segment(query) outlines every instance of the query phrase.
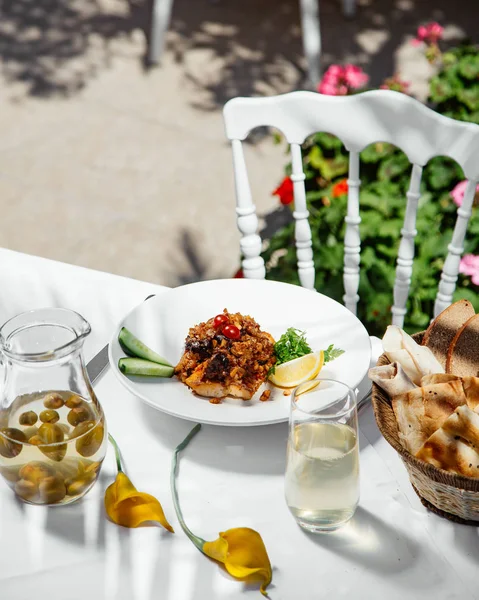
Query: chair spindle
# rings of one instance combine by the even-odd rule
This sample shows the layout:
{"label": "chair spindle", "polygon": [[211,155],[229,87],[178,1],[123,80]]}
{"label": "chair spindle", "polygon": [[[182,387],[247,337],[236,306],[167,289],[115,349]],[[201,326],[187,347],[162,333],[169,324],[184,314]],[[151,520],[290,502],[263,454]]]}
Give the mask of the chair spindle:
{"label": "chair spindle", "polygon": [[464,250],[463,246],[469,219],[472,213],[472,207],[475,195],[477,182],[469,180],[466,187],[462,204],[457,211],[457,217],[451,241],[448,247],[448,254],[442,272],[435,303],[434,310],[434,316],[436,316],[451,304],[458,277],[460,260]]}
{"label": "chair spindle", "polygon": [[292,165],[292,172],[291,177],[294,187],[294,204],[295,208],[293,215],[295,222],[295,236],[297,252],[297,259],[299,278],[302,286],[309,289],[314,289],[315,275],[312,246],[312,240],[311,231],[308,218],[310,213],[307,209],[305,187],[304,183],[305,177],[303,170],[301,148],[299,144],[295,143],[291,143]]}
{"label": "chair spindle", "polygon": [[265,279],[265,267],[263,258],[260,256],[261,252],[261,239],[257,232],[258,230],[258,219],[256,213],[256,206],[253,204],[244,155],[241,141],[235,138],[232,142],[233,163],[235,176],[235,184],[237,200],[237,225],[241,234],[240,245],[243,258],[242,263],[243,273],[245,278],[257,279]]}
{"label": "chair spindle", "polygon": [[416,225],[416,221],[418,206],[420,195],[420,186],[423,168],[417,164],[413,164],[409,188],[407,194],[407,202],[403,228],[401,230],[401,239],[398,252],[394,290],[394,303],[391,310],[392,314],[392,324],[402,327],[404,323],[404,318],[407,312],[406,303],[408,298],[415,252],[415,238],[417,234]]}
{"label": "chair spindle", "polygon": [[359,191],[361,183],[359,176],[359,153],[351,150],[349,160],[348,197],[347,212],[347,216],[345,217],[346,227],[344,247],[344,269],[343,280],[345,293],[343,299],[345,306],[356,315],[359,298],[358,294],[360,271],[360,236],[359,227],[361,220],[359,212]]}

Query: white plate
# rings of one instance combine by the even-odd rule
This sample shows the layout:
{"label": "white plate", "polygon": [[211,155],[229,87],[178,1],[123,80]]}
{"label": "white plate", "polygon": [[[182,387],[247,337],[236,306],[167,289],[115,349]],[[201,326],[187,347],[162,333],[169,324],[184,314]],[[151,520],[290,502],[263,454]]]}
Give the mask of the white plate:
{"label": "white plate", "polygon": [[169,414],[192,421],[225,426],[248,426],[278,423],[288,419],[290,396],[284,396],[283,391],[271,385],[271,399],[265,403],[258,400],[264,388],[263,385],[250,402],[227,397],[221,404],[211,404],[208,399],[194,395],[187,387],[176,379],[160,379],[124,376],[118,369],[118,360],[125,355],[118,344],[118,333],[123,326],[173,364],[177,363],[182,355],[189,328],[218,314],[224,309],[252,316],[264,331],[270,332],[276,340],[289,326],[305,331],[309,343],[314,351],[327,348],[331,343],[345,350],[344,354],[324,367],[320,373],[320,377],[337,379],[355,388],[364,377],[370,364],[371,348],[367,331],[357,318],[341,304],[321,294],[293,285],[266,280],[231,279],[200,282],[172,289],[139,305],[123,319],[114,333],[109,346],[109,358],[112,369],[123,385],[149,405]]}

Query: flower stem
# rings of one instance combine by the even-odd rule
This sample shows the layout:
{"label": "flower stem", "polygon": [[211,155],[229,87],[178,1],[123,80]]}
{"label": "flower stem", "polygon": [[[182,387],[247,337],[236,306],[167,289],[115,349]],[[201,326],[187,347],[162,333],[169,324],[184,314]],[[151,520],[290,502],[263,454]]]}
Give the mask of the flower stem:
{"label": "flower stem", "polygon": [[120,450],[118,444],[110,433],[108,433],[108,437],[110,442],[113,446],[115,453],[116,462],[117,466],[118,472],[123,472],[123,468],[122,463]]}
{"label": "flower stem", "polygon": [[193,534],[186,524],[179,504],[178,495],[176,484],[176,478],[178,466],[178,457],[180,452],[185,449],[191,440],[201,429],[201,424],[198,423],[189,433],[186,437],[176,448],[173,454],[172,461],[170,479],[170,483],[175,511],[178,519],[183,530],[188,537],[200,551],[203,551],[203,547],[205,540]]}

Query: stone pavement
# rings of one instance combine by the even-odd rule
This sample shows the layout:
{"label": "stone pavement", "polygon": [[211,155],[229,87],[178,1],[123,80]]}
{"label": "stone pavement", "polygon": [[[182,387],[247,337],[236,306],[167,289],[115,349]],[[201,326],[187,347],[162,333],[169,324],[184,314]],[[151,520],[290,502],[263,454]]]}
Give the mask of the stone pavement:
{"label": "stone pavement", "polygon": [[[301,88],[304,76],[297,0],[175,0],[173,21],[162,66],[145,71],[143,63],[149,6],[140,1],[110,0],[5,0],[0,17],[0,60],[2,66],[0,96],[0,246],[168,285],[231,275],[238,266],[238,235],[235,223],[233,182],[230,150],[224,136],[221,108],[226,100],[237,95],[280,93]],[[325,65],[338,61],[360,63],[370,75],[373,86],[398,69],[405,79],[414,78],[413,92],[423,97],[429,67],[419,50],[408,43],[420,23],[434,18],[446,26],[446,35],[451,42],[466,34],[477,37],[478,0],[362,0],[355,20],[345,21],[336,0],[320,0]],[[246,148],[253,194],[260,214],[269,213],[278,206],[271,192],[281,179],[286,158],[285,148],[258,134]]]}

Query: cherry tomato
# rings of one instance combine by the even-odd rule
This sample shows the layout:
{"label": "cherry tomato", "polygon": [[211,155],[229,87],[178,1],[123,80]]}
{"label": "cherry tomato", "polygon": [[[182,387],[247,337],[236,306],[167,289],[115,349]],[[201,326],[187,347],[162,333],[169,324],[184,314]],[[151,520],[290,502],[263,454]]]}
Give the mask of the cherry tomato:
{"label": "cherry tomato", "polygon": [[219,328],[227,323],[228,323],[228,317],[224,314],[218,314],[214,319],[214,326],[215,328]]}
{"label": "cherry tomato", "polygon": [[223,335],[224,335],[230,339],[235,339],[233,340],[239,339],[241,334],[239,329],[234,325],[229,324],[224,327],[222,331]]}

